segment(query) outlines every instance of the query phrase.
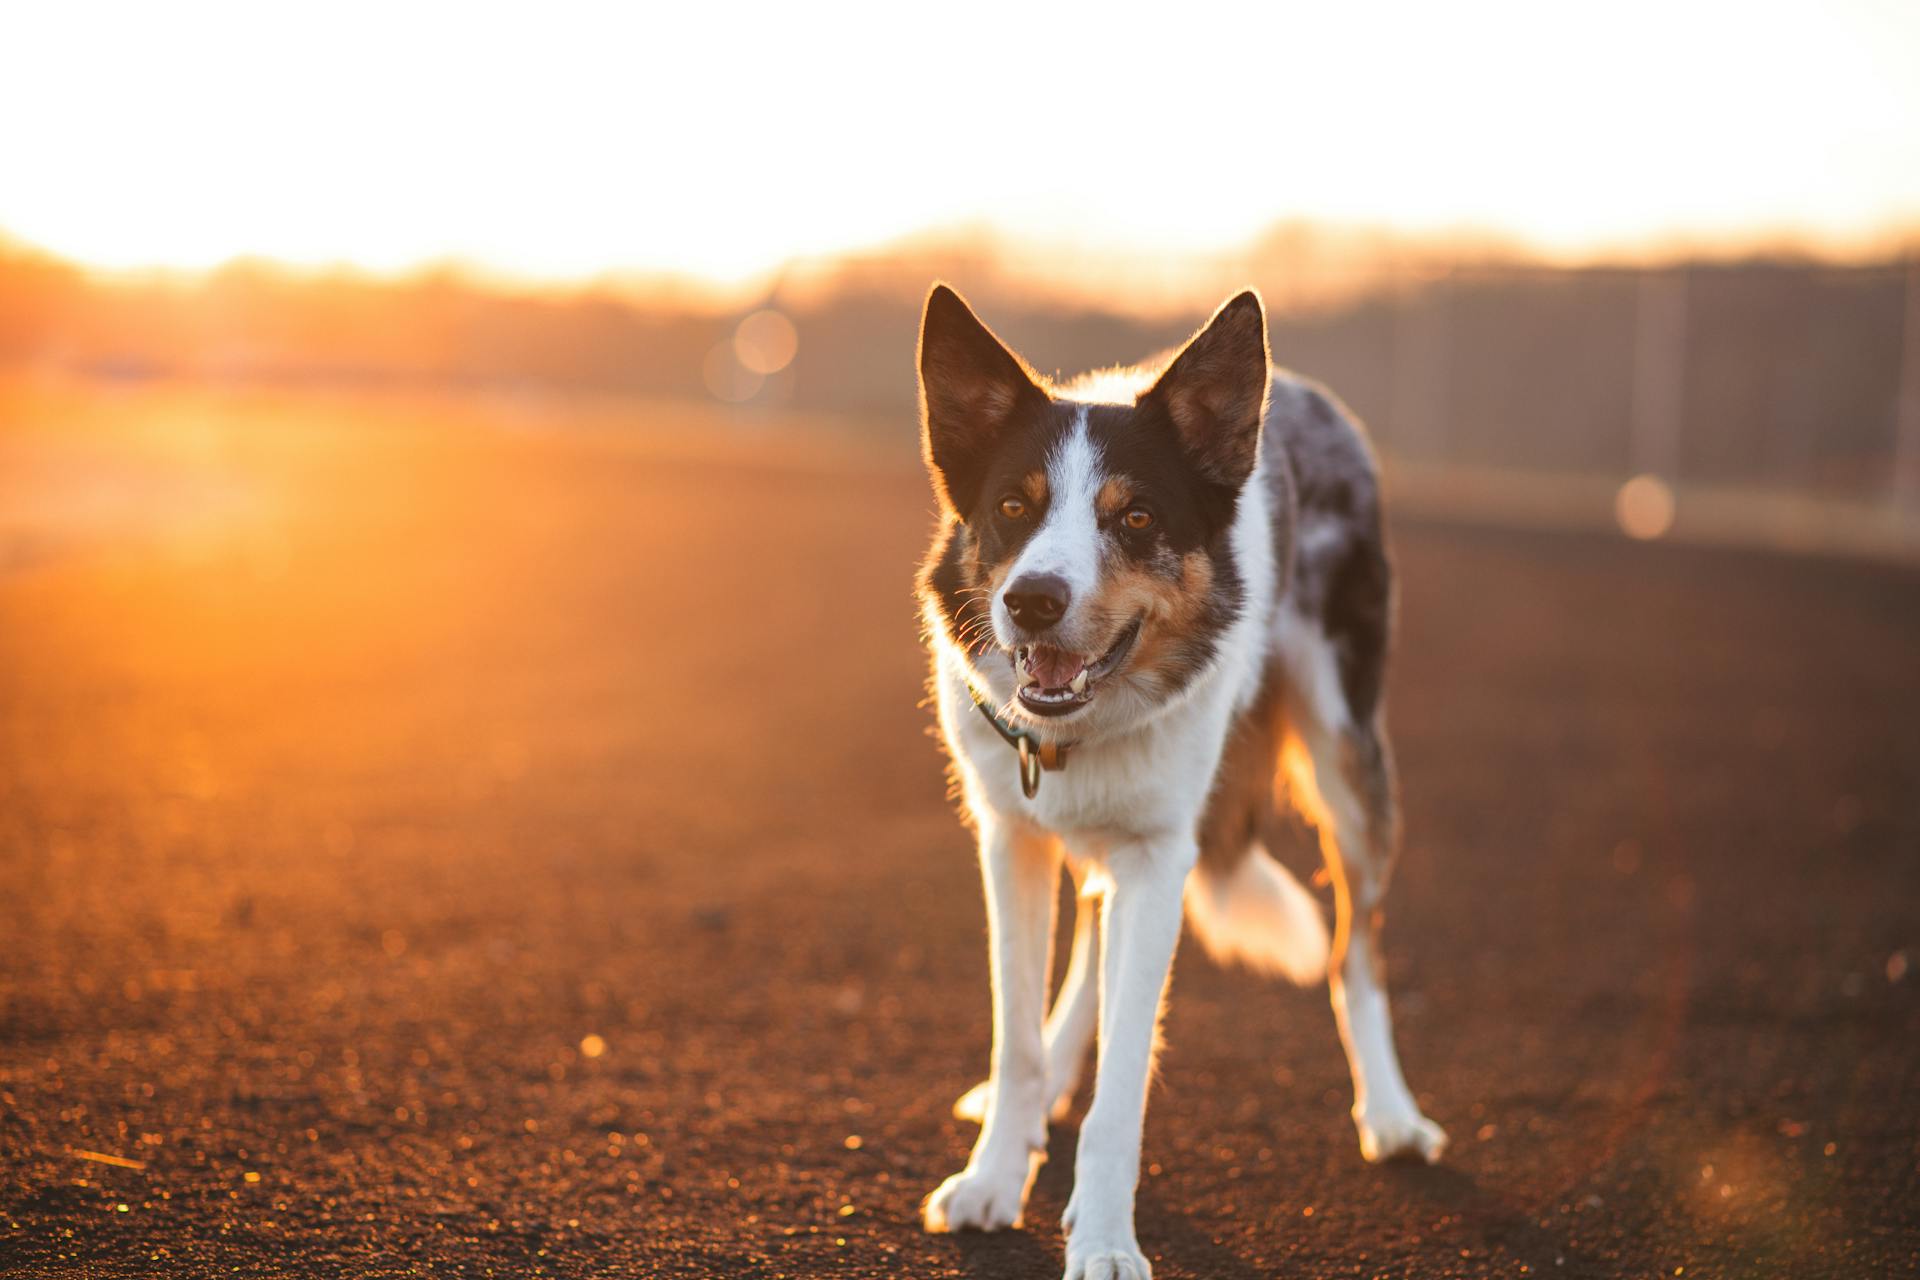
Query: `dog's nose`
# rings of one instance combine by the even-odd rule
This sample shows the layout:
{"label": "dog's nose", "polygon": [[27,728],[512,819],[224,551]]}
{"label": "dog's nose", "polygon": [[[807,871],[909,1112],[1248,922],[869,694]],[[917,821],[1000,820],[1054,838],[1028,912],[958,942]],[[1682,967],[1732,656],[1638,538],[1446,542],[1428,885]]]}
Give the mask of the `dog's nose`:
{"label": "dog's nose", "polygon": [[1069,586],[1064,579],[1052,574],[1028,574],[1017,579],[1002,596],[1014,624],[1030,631],[1044,631],[1054,626],[1065,613],[1071,598]]}

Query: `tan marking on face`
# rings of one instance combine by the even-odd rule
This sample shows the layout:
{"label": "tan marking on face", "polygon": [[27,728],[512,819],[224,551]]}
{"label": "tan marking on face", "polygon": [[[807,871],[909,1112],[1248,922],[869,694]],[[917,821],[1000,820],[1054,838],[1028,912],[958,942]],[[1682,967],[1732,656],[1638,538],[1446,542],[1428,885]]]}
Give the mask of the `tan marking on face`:
{"label": "tan marking on face", "polygon": [[1044,470],[1035,470],[1028,473],[1022,480],[1021,489],[1024,495],[1033,506],[1037,507],[1044,503],[1048,494],[1047,476]]}
{"label": "tan marking on face", "polygon": [[1102,486],[1096,498],[1096,511],[1102,519],[1111,518],[1131,505],[1133,500],[1133,493],[1130,486],[1122,479],[1115,477],[1107,480]]}
{"label": "tan marking on face", "polygon": [[984,586],[981,592],[982,602],[997,599],[1001,594],[1017,556],[1011,556],[1005,560],[993,565],[983,566],[983,574]]}
{"label": "tan marking on face", "polygon": [[1154,675],[1172,658],[1181,640],[1193,632],[1202,618],[1214,581],[1213,563],[1204,551],[1193,551],[1180,559],[1178,576],[1170,577],[1131,565],[1110,574],[1103,586],[1098,607],[1115,632],[1136,616],[1144,618],[1141,633],[1126,667],[1133,674]]}

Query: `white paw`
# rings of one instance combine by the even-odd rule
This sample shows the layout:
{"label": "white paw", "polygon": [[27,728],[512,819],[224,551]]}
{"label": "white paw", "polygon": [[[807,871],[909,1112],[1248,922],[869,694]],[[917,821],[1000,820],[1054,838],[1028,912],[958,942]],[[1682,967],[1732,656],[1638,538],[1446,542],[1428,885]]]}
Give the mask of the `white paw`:
{"label": "white paw", "polygon": [[1099,1197],[1083,1199],[1083,1186],[1076,1185],[1062,1218],[1062,1226],[1067,1238],[1065,1280],[1150,1280],[1152,1271],[1133,1234],[1130,1211],[1122,1210],[1118,1217],[1102,1211]]}
{"label": "white paw", "polygon": [[923,1221],[926,1230],[937,1233],[967,1230],[993,1231],[1020,1226],[1031,1172],[1030,1167],[978,1167],[971,1165],[945,1180],[927,1199],[923,1207]]}
{"label": "white paw", "polygon": [[[989,1082],[982,1081],[963,1094],[953,1105],[952,1114],[957,1119],[978,1124],[984,1123],[989,1095]],[[1057,1121],[1065,1119],[1071,1110],[1075,1090],[1074,1086],[1066,1086],[1055,1098],[1049,1113],[1051,1119]]]}
{"label": "white paw", "polygon": [[1064,1280],[1151,1280],[1152,1268],[1132,1238],[1082,1242],[1069,1238]]}
{"label": "white paw", "polygon": [[1371,1164],[1403,1157],[1417,1158],[1429,1164],[1438,1162],[1448,1143],[1448,1137],[1441,1127],[1423,1115],[1410,1097],[1393,1103],[1370,1103],[1364,1107],[1356,1107],[1353,1113],[1363,1157]]}

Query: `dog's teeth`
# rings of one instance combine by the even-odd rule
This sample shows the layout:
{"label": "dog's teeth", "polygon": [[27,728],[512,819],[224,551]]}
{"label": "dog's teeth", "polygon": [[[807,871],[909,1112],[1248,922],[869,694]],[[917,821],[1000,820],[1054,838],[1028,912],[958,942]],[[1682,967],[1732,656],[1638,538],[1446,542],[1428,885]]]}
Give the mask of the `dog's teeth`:
{"label": "dog's teeth", "polygon": [[1070,688],[1075,695],[1084,693],[1088,680],[1088,671],[1083,667],[1075,676],[1070,683]]}

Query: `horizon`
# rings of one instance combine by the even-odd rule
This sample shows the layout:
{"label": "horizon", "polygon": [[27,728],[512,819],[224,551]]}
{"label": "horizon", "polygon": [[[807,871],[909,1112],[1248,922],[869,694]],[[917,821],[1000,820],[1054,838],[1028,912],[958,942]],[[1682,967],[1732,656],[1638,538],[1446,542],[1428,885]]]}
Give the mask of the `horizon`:
{"label": "horizon", "polygon": [[1284,220],[1233,244],[1182,252],[1085,249],[980,225],[933,227],[849,250],[790,258],[745,278],[725,281],[674,272],[610,269],[575,277],[522,276],[473,260],[445,257],[383,269],[345,260],[309,263],[240,253],[205,266],[97,264],[25,239],[0,223],[0,262],[38,262],[74,272],[88,288],[194,291],[236,276],[297,288],[356,287],[399,290],[435,282],[498,297],[605,298],[631,305],[721,314],[773,300],[812,306],[848,287],[873,284],[903,270],[926,277],[908,293],[953,275],[946,264],[965,262],[974,290],[1145,316],[1190,311],[1281,267],[1300,267],[1300,277],[1264,288],[1269,306],[1291,311],[1343,304],[1407,279],[1426,280],[1476,269],[1568,272],[1643,271],[1764,264],[1873,269],[1920,257],[1920,218],[1845,242],[1783,233],[1700,241],[1678,236],[1581,254],[1555,254],[1511,236],[1466,227],[1419,237],[1383,229]]}
{"label": "horizon", "polygon": [[832,52],[858,72],[798,56],[822,35],[800,15],[661,17],[572,5],[534,31],[469,15],[457,49],[438,10],[383,16],[355,6],[289,45],[285,23],[224,2],[115,18],[112,48],[86,5],[16,20],[17,71],[0,90],[0,111],[54,123],[0,140],[0,228],[17,240],[97,272],[204,273],[236,260],[264,260],[297,272],[353,271],[384,278],[448,269],[510,287],[571,286],[625,278],[702,293],[741,293],[801,265],[971,236],[1095,261],[1186,262],[1243,252],[1277,225],[1308,224],[1415,242],[1499,243],[1558,266],[1779,244],[1848,258],[1911,238],[1920,224],[1920,85],[1903,71],[1920,49],[1920,13],[1868,2],[1754,14],[1737,5],[1618,9],[1603,23],[1501,1],[1460,13],[1314,14],[1225,26],[1204,10],[1157,30],[1151,64],[1127,23],[1070,16],[1018,20],[1028,50],[1076,49],[1080,61],[1009,57],[1012,16],[943,27],[935,15],[886,13],[836,32]]}

